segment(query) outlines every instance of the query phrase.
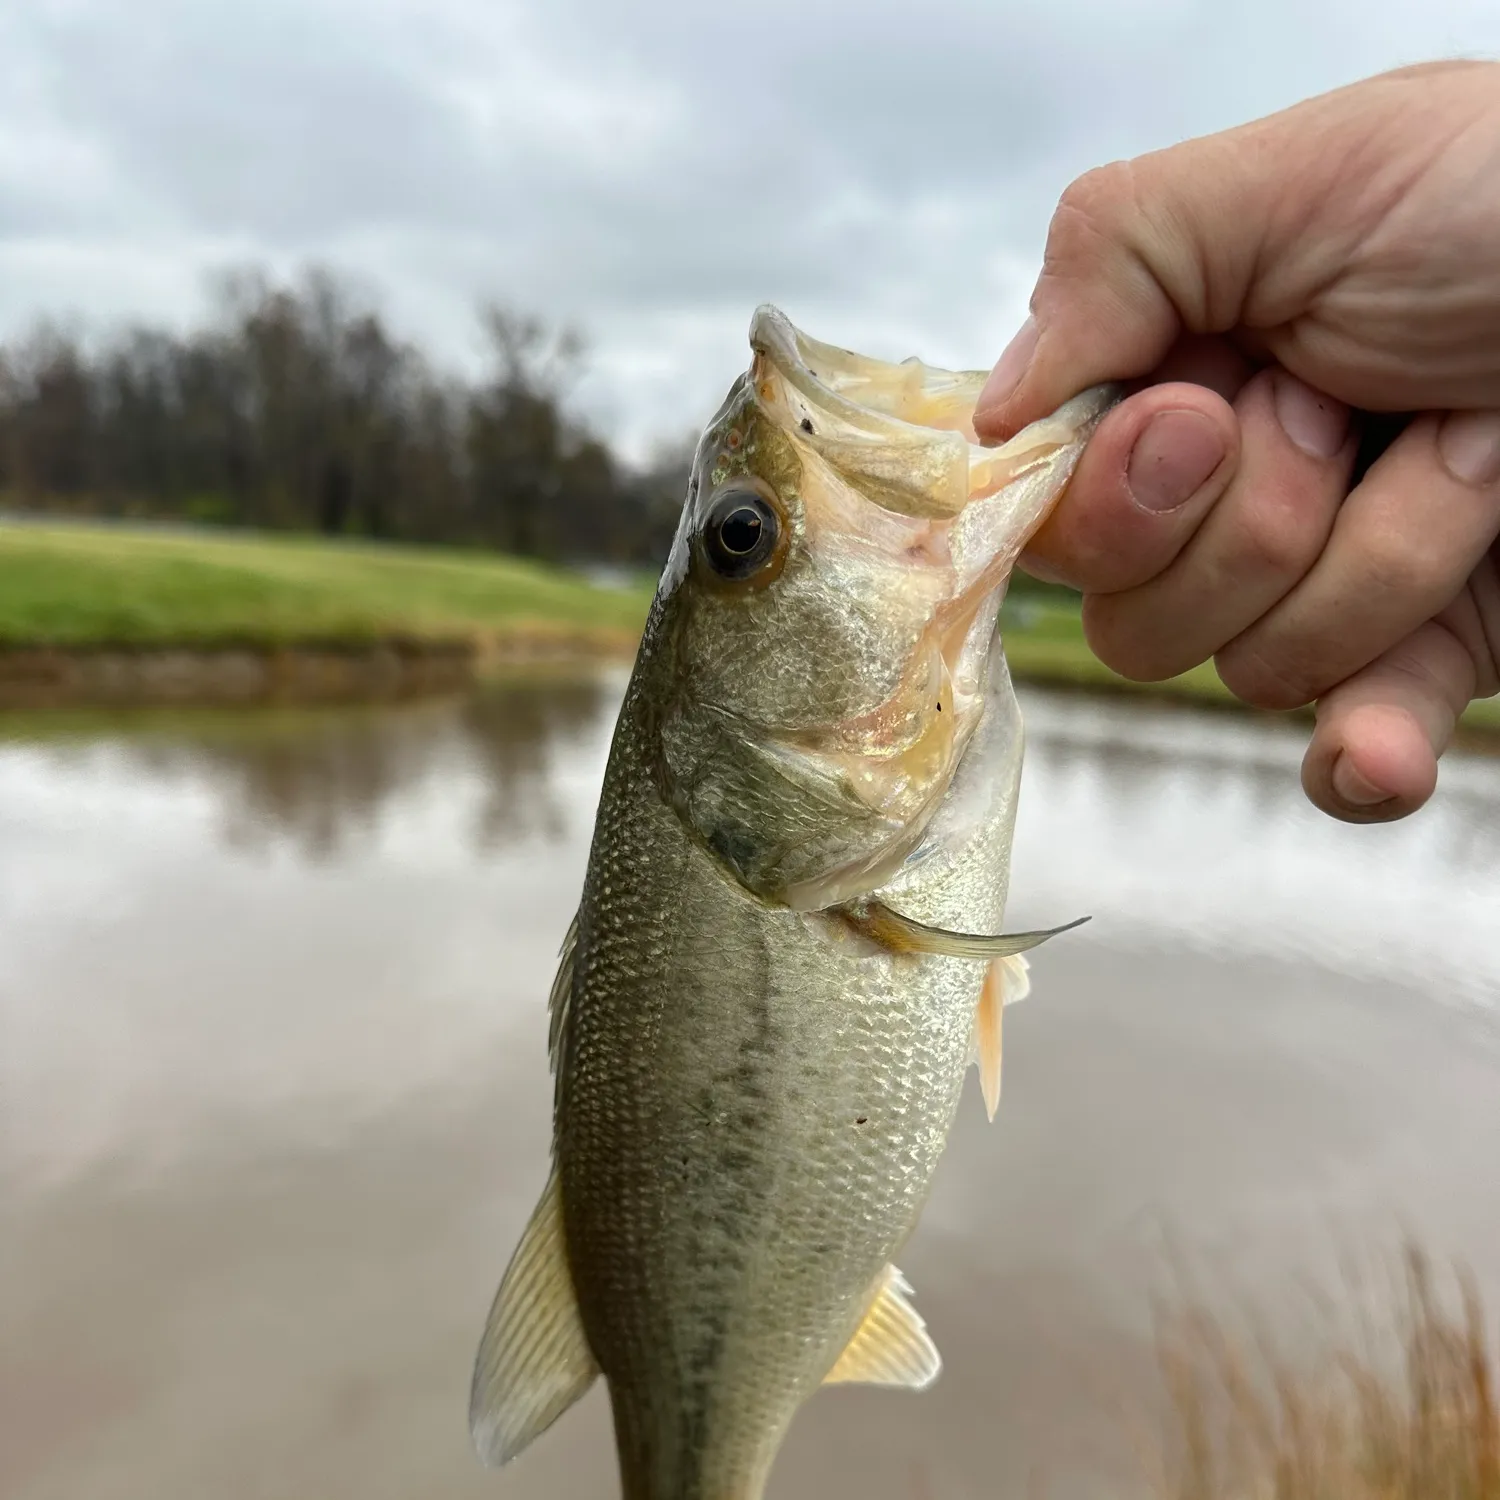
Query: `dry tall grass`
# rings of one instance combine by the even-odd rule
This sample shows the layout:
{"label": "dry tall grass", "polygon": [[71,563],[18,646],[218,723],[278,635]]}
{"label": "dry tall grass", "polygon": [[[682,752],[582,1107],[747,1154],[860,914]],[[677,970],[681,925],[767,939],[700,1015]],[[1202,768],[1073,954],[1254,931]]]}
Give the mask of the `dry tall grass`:
{"label": "dry tall grass", "polygon": [[1500,1413],[1497,1409],[1497,1370],[1478,1293],[1467,1274],[1456,1275],[1456,1297],[1441,1294],[1425,1256],[1409,1248],[1386,1288],[1385,1309],[1356,1311],[1353,1332],[1312,1364],[1277,1352],[1261,1336],[1233,1332],[1226,1317],[1196,1300],[1178,1303],[1158,1320],[1158,1354],[1170,1401],[1172,1431],[1156,1476],[1160,1492],[1179,1500],[1500,1500]]}

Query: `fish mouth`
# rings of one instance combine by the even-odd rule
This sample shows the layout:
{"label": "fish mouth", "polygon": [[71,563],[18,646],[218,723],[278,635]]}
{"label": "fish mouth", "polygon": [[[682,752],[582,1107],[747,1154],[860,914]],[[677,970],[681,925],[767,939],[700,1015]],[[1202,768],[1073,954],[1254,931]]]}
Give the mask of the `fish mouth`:
{"label": "fish mouth", "polygon": [[861,857],[828,868],[814,877],[788,885],[782,898],[793,910],[821,910],[878,889],[891,878],[920,843],[980,723],[1004,579],[982,578],[938,608],[911,654],[897,690],[872,711],[831,724],[811,735],[774,737],[764,744],[769,759],[804,786],[823,785],[832,797],[857,807],[882,834],[868,843]]}
{"label": "fish mouth", "polygon": [[[989,372],[945,370],[913,358],[893,364],[814,340],[796,328],[780,310],[767,304],[756,309],[749,332],[754,361],[750,374],[758,400],[798,448],[815,456],[836,481],[824,488],[823,504],[842,510],[832,524],[859,527],[864,524],[916,566],[943,569],[950,582],[917,651],[929,659],[929,676],[944,665],[961,690],[981,688],[964,680],[968,640],[992,599],[994,607],[1020,553],[1057,504],[1095,427],[1125,393],[1118,383],[1091,387],[994,448],[978,443],[972,417]],[[891,704],[843,726],[855,738],[862,722],[890,726]],[[858,514],[828,498],[835,488],[840,498],[857,496]],[[911,671],[896,696],[910,692]],[[817,495],[807,494],[809,510],[817,509]],[[819,489],[816,471],[807,489]]]}
{"label": "fish mouth", "polygon": [[[898,363],[879,360],[813,339],[794,326],[782,311],[768,304],[756,309],[749,332],[754,359],[749,375],[761,403],[799,445],[816,453],[867,499],[883,509],[907,516],[946,520],[1053,460],[1061,450],[1082,447],[1098,422],[1123,394],[1121,385],[1107,384],[1090,388],[997,447],[981,445],[972,420],[989,371],[952,371],[911,358]],[[1028,521],[1022,543],[1045,518],[1045,510]]]}
{"label": "fish mouth", "polygon": [[[864,858],[787,889],[784,899],[796,909],[819,909],[880,886],[919,843],[980,721],[1003,592],[1018,555],[1058,501],[1093,430],[1123,392],[1119,386],[1093,387],[997,448],[978,444],[972,415],[989,372],[944,370],[913,359],[894,364],[810,339],[774,307],[762,306],[751,321],[752,381],[761,406],[804,453],[815,455],[811,486],[831,469],[838,525],[867,525],[919,567],[947,575],[892,694],[876,708],[804,735],[776,736],[772,755],[792,760],[863,807],[886,832]],[[858,497],[856,514],[848,510],[850,491]]]}

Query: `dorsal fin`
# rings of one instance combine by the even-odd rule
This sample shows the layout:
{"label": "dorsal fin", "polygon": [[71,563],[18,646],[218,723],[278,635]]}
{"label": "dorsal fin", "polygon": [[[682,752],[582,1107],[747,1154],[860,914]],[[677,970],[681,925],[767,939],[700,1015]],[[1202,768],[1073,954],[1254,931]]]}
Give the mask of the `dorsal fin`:
{"label": "dorsal fin", "polygon": [[906,1297],[911,1289],[895,1266],[888,1266],[878,1279],[878,1289],[865,1316],[824,1383],[860,1383],[924,1389],[935,1381],[941,1369],[941,1359],[920,1317]]}
{"label": "dorsal fin", "polygon": [[482,1461],[499,1467],[517,1455],[589,1390],[599,1372],[583,1329],[564,1245],[559,1181],[554,1170],[503,1278],[482,1336],[473,1377],[470,1413],[471,1435]]}

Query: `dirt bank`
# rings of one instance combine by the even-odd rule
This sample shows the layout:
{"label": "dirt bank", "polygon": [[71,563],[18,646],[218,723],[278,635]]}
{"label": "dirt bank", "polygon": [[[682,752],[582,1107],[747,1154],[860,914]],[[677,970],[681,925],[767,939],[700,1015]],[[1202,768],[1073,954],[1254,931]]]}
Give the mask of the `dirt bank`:
{"label": "dirt bank", "polygon": [[493,670],[515,664],[629,659],[637,640],[629,631],[527,627],[481,637],[442,641],[394,638],[371,643],[313,642],[282,646],[248,643],[170,646],[0,647],[0,709],[144,705],[247,705],[263,703],[365,702],[395,700],[461,689]]}

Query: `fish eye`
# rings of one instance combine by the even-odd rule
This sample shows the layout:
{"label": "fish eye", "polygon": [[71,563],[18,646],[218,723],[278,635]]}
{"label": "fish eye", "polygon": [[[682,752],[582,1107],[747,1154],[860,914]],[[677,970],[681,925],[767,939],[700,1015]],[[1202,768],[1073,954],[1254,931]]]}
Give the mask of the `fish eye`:
{"label": "fish eye", "polygon": [[711,502],[702,532],[702,547],[706,562],[718,576],[728,581],[741,582],[754,578],[780,557],[783,525],[778,510],[758,487],[742,480],[726,486]]}

